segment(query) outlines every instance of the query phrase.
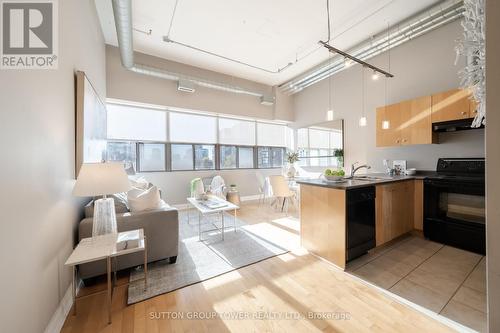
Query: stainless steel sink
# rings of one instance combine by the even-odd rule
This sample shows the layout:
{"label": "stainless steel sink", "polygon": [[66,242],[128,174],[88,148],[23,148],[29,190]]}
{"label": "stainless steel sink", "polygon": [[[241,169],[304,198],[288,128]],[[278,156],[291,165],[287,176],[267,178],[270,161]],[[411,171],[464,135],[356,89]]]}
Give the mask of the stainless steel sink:
{"label": "stainless steel sink", "polygon": [[389,177],[371,176],[355,176],[350,179],[364,181],[370,181],[385,180],[389,180],[393,179]]}

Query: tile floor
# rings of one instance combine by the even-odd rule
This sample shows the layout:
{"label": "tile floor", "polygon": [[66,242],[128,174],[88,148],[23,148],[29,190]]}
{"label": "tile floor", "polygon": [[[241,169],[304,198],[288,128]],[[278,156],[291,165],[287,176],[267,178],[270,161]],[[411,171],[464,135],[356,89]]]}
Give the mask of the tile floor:
{"label": "tile floor", "polygon": [[390,291],[410,301],[475,330],[482,332],[486,332],[486,294],[485,257],[480,255],[412,236],[402,240],[391,246],[382,249],[359,258],[349,264],[347,271],[367,281]]}

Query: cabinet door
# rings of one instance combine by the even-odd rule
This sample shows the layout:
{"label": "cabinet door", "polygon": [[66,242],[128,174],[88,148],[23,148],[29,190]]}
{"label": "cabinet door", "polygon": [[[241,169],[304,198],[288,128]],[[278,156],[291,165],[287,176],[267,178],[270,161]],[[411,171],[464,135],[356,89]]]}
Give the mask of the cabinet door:
{"label": "cabinet door", "polygon": [[391,234],[391,239],[394,239],[413,230],[414,208],[414,181],[404,181],[404,182],[393,183],[392,195],[393,207],[392,213]]}
{"label": "cabinet door", "polygon": [[383,107],[377,109],[377,117],[376,140],[377,147],[392,146],[396,146],[401,144],[401,131],[400,127],[401,123],[401,103],[397,103]]}
{"label": "cabinet door", "polygon": [[402,103],[401,114],[403,118],[401,125],[401,144],[404,145],[425,144],[429,144],[437,142],[437,136],[432,132],[431,111],[431,96],[425,96],[419,98],[413,99]]}
{"label": "cabinet door", "polygon": [[414,185],[413,181],[405,181],[376,186],[376,245],[379,246],[404,234],[413,230],[414,218]]}
{"label": "cabinet door", "polygon": [[432,95],[432,113],[431,115],[432,123],[470,118],[470,91],[462,89],[454,89],[452,90]]}

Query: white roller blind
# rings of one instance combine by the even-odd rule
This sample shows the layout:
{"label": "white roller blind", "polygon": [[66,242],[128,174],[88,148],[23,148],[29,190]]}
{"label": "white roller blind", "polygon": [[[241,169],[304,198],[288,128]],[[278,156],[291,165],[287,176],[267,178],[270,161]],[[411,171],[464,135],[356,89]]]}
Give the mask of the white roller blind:
{"label": "white roller blind", "polygon": [[312,129],[309,129],[309,144],[310,148],[324,148],[328,149],[329,147],[330,135],[330,131],[324,130],[314,129],[310,128]]}
{"label": "white roller blind", "polygon": [[301,128],[297,130],[297,147],[300,148],[307,148],[309,147],[308,130],[307,128]]}
{"label": "white roller blind", "polygon": [[166,132],[166,112],[157,110],[114,104],[107,104],[107,139],[129,140],[162,141],[166,141],[167,137]]}
{"label": "white roller blind", "polygon": [[217,143],[216,126],[216,117],[180,113],[170,112],[169,124],[170,142],[197,143]]}
{"label": "white roller blind", "polygon": [[260,123],[259,121],[257,124],[257,145],[262,146],[269,146],[286,147],[287,143],[286,132],[287,126],[278,124]]}
{"label": "white roller blind", "polygon": [[334,131],[330,132],[330,148],[333,149],[338,149],[342,148],[342,132],[340,131]]}
{"label": "white roller blind", "polygon": [[219,118],[219,143],[224,144],[247,145],[255,145],[255,121],[247,121],[234,119],[224,118]]}

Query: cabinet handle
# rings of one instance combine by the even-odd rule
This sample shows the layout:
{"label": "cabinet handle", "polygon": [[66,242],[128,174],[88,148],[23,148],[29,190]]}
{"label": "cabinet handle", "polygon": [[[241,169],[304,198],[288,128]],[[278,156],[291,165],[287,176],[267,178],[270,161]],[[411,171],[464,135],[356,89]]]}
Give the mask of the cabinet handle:
{"label": "cabinet handle", "polygon": [[407,142],[408,140],[407,139],[403,139],[402,142]]}
{"label": "cabinet handle", "polygon": [[400,138],[396,139],[396,143],[400,143],[400,139],[398,139]]}
{"label": "cabinet handle", "polygon": [[467,113],[468,112],[462,111],[461,114],[465,116]]}

